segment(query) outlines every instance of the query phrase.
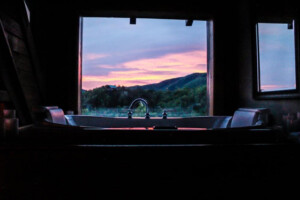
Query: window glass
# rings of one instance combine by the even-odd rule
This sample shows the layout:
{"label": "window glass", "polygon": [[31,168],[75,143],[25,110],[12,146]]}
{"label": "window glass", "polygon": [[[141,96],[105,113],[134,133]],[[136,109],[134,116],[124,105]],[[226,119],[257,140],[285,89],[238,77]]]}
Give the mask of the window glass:
{"label": "window glass", "polygon": [[296,89],[296,76],[295,53],[295,37],[294,24],[280,23],[258,23],[258,56],[258,92],[268,92],[277,91],[292,90]]}
{"label": "window glass", "polygon": [[[163,110],[166,110],[169,117],[185,117],[207,115],[206,72],[207,74],[207,50],[206,21],[202,21],[194,20],[192,26],[186,26],[185,20],[149,19],[142,19],[138,18],[135,25],[131,24],[129,18],[102,18],[84,17],[83,20],[82,56],[83,60],[82,67],[82,88],[81,103],[82,114],[113,117],[126,117],[130,103],[135,99],[140,97],[147,100],[150,108],[150,113],[151,117],[161,117]],[[145,106],[138,104],[133,116],[145,116]]]}

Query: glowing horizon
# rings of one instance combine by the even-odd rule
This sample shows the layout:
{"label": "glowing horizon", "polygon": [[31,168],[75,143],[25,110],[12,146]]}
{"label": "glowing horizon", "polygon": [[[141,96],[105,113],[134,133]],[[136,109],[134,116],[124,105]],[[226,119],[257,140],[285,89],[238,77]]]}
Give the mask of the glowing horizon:
{"label": "glowing horizon", "polygon": [[275,91],[279,90],[277,91],[284,90],[292,90],[296,88],[296,84],[292,85],[262,85],[261,87],[261,91],[265,92],[270,91]]}
{"label": "glowing horizon", "polygon": [[137,25],[129,25],[128,19],[85,18],[84,18],[83,41],[83,60],[82,83],[82,89],[89,90],[106,85],[127,86],[143,85],[157,83],[167,79],[182,77],[194,73],[207,73],[206,45],[206,21],[195,21],[192,27],[186,27],[183,20],[166,20],[144,19],[138,19]]}

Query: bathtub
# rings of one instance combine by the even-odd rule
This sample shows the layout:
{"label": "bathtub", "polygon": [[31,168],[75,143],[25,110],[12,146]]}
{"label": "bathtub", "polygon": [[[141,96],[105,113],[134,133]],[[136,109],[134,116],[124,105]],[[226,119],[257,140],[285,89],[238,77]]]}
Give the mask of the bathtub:
{"label": "bathtub", "polygon": [[[233,116],[205,116],[182,118],[170,118],[165,119],[153,117],[149,119],[141,118],[114,118],[97,116],[77,115],[65,115],[61,109],[50,109],[49,115],[41,124],[37,123],[34,136],[48,143],[52,141],[58,141],[70,144],[186,144],[215,144],[268,143],[278,141],[280,131],[276,131],[260,126],[264,124],[261,122],[262,116],[251,110],[239,110],[239,112],[235,112]],[[27,138],[32,139],[32,134]]]}
{"label": "bathtub", "polygon": [[72,126],[89,127],[112,128],[160,128],[164,129],[164,128],[168,129],[179,128],[203,128],[207,129],[216,128],[226,128],[230,125],[231,116],[203,116],[199,117],[179,118],[167,118],[169,119],[155,118],[148,119],[140,118],[135,118],[131,119],[125,118],[114,118],[94,116],[80,115],[65,115],[65,117],[67,124]]}

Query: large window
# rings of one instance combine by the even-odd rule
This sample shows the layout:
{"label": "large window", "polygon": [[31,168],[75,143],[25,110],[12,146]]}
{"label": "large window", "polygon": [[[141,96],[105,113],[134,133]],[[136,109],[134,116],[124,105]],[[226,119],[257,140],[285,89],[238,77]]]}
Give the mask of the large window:
{"label": "large window", "polygon": [[295,30],[296,28],[294,21],[290,20],[289,22],[285,23],[258,23],[256,27],[257,31],[257,91],[260,96],[264,97],[276,97],[273,95],[277,95],[277,97],[287,97],[287,94],[291,94],[296,93],[298,88],[297,83],[297,77],[298,73],[297,71],[296,36],[295,38],[296,32]]}
{"label": "large window", "polygon": [[[165,109],[170,117],[185,117],[207,115],[207,40],[206,21],[193,21],[158,19],[143,19],[115,18],[83,17],[82,30],[82,83],[81,106],[82,114],[115,117],[126,117],[130,103],[136,98],[142,97],[148,101],[151,117],[160,117]],[[144,116],[145,108],[142,103],[135,109],[134,116]]]}

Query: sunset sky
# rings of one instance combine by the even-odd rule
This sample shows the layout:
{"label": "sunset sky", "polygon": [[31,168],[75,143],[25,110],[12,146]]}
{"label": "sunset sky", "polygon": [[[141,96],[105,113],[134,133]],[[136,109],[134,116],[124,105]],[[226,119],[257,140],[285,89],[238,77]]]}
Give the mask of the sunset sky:
{"label": "sunset sky", "polygon": [[277,90],[296,89],[295,63],[295,54],[294,33],[294,29],[288,29],[286,24],[263,23],[259,23],[259,48],[261,83],[261,87],[262,91],[272,91]]}
{"label": "sunset sky", "polygon": [[207,72],[206,43],[206,21],[194,21],[193,26],[187,27],[184,20],[170,20],[142,19],[138,18],[136,25],[129,25],[129,18],[97,18],[83,17],[83,47],[82,88],[87,90],[106,85],[121,85],[125,86],[142,85],[159,82],[167,79],[184,76],[196,72]]}
{"label": "sunset sky", "polygon": [[[194,21],[193,26],[187,27],[184,20],[137,19],[137,25],[129,25],[129,18],[101,18],[83,17],[83,51],[82,89],[91,89],[105,85],[121,85],[125,86],[142,85],[159,82],[167,79],[184,76],[196,72],[207,72],[206,47],[206,21]],[[259,46],[261,85],[263,91],[294,89],[296,84],[295,73],[295,63],[294,30],[287,29],[287,24],[259,23]]]}

